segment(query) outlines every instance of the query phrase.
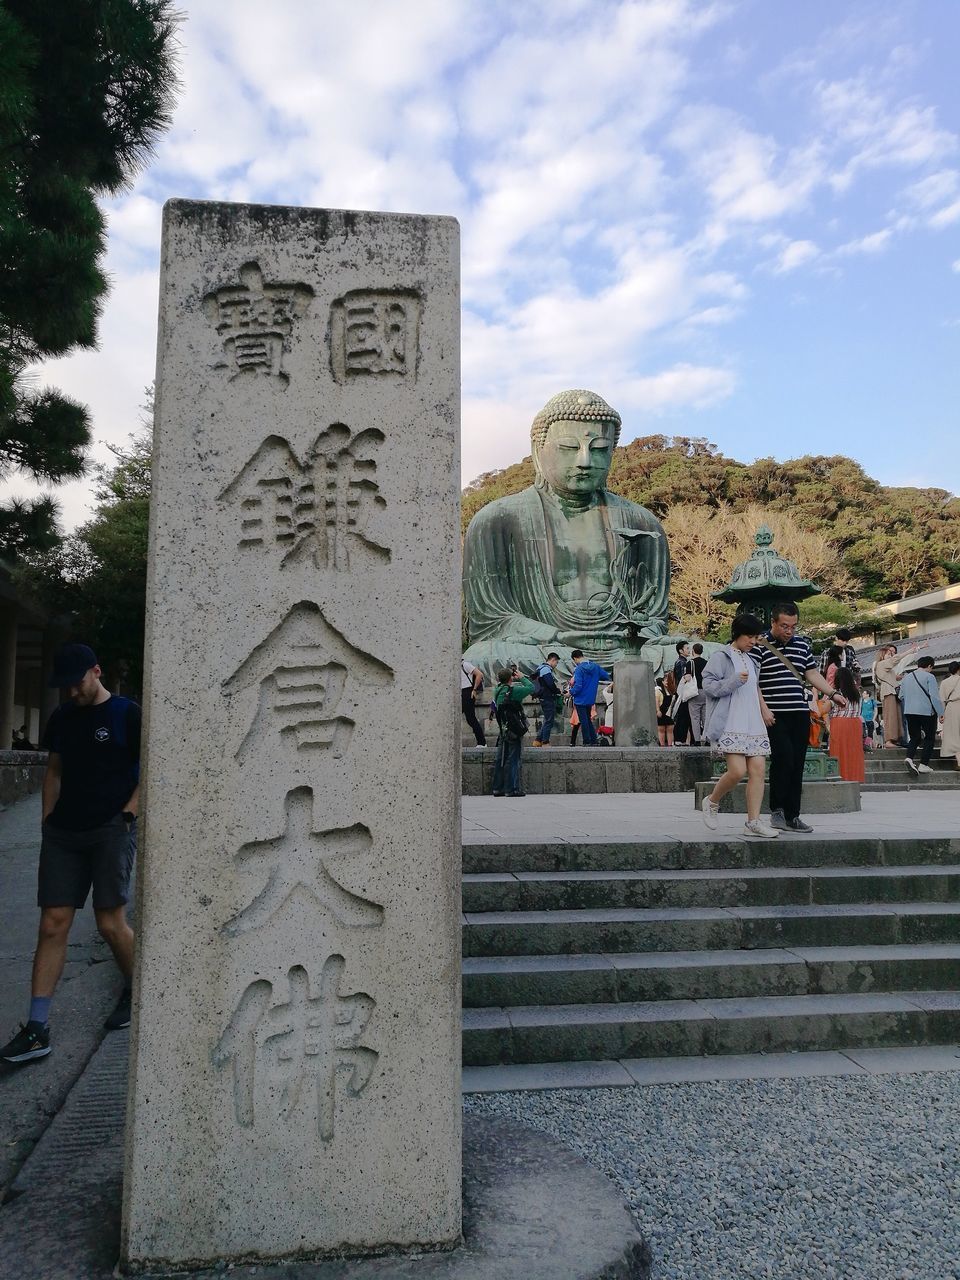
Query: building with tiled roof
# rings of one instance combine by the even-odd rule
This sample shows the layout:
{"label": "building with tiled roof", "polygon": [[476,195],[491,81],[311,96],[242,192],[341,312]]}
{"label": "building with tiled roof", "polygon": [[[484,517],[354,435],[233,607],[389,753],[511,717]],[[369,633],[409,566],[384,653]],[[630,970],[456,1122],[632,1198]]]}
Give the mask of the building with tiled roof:
{"label": "building with tiled roof", "polygon": [[919,643],[921,652],[934,658],[935,672],[938,676],[945,674],[950,662],[960,660],[960,583],[892,602],[879,606],[879,611],[889,616],[889,626],[853,640],[863,669],[868,671],[882,645],[892,642],[896,643],[901,652],[912,643]]}

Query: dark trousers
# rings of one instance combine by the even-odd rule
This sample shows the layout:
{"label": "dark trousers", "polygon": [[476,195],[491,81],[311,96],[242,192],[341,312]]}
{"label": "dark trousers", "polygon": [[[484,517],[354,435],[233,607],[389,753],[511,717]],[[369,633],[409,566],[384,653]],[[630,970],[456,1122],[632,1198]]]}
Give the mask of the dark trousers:
{"label": "dark trousers", "polygon": [[675,715],[674,740],[675,745],[687,745],[691,732],[691,716],[688,702],[680,702]]}
{"label": "dark trousers", "polygon": [[575,704],[580,725],[582,745],[587,746],[596,745],[598,739],[592,716],[593,704]]}
{"label": "dark trousers", "polygon": [[494,794],[518,795],[522,793],[522,755],[523,739],[502,731],[498,740],[495,759],[492,790]]}
{"label": "dark trousers", "polygon": [[484,731],[477,718],[472,689],[461,689],[461,700],[462,712],[475,736],[477,745],[485,747],[486,743]]}
{"label": "dark trousers", "polygon": [[928,715],[910,715],[905,716],[909,735],[909,745],[907,751],[908,758],[913,759],[922,740],[921,763],[928,765],[930,761],[934,748],[938,717],[934,714]]}
{"label": "dark trousers", "polygon": [[771,755],[769,782],[771,812],[782,809],[785,820],[789,821],[800,816],[804,765],[810,729],[810,715],[808,711],[775,711],[775,724],[768,727]]}
{"label": "dark trousers", "polygon": [[551,695],[539,698],[542,714],[542,722],[540,730],[537,736],[537,741],[544,743],[549,743],[556,713],[556,695]]}

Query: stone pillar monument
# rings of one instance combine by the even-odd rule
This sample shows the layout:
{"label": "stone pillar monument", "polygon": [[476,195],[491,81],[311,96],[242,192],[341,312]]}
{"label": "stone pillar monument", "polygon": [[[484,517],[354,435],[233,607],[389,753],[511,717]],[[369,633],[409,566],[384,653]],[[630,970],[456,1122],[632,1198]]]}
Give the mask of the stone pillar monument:
{"label": "stone pillar monument", "polygon": [[657,722],[653,667],[647,662],[640,659],[622,659],[616,666],[613,689],[614,699],[614,728],[618,747],[655,747],[658,742]]}
{"label": "stone pillar monument", "polygon": [[453,1244],[460,1235],[459,740],[459,309],[457,224],[451,219],[175,201],[165,208],[147,622],[145,816],[139,871],[137,960],[121,1262],[129,1270]]}

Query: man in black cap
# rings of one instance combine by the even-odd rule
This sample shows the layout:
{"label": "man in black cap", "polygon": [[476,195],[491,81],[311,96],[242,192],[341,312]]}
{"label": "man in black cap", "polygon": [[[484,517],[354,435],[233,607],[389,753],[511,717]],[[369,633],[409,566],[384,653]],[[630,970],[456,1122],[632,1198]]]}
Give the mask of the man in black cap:
{"label": "man in black cap", "polygon": [[49,1007],[64,966],[69,932],[77,909],[84,906],[92,885],[94,911],[98,930],[110,947],[125,980],[123,995],[106,1023],[108,1030],[129,1026],[134,935],[125,915],[136,842],[136,818],[138,809],[141,714],[138,704],[110,692],[101,684],[101,670],[93,650],[84,644],[65,644],[57,655],[50,685],[66,691],[68,698],[51,716],[41,745],[49,754],[42,790],[42,834],[39,871],[38,899],[41,915],[33,967],[29,1020],[0,1051],[0,1060],[22,1064],[50,1053]]}

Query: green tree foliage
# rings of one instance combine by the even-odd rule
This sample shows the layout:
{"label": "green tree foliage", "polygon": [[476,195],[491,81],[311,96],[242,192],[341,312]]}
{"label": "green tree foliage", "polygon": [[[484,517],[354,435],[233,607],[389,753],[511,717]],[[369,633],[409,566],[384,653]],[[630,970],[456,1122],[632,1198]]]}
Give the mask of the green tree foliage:
{"label": "green tree foliage", "polygon": [[[131,438],[127,448],[111,447],[115,465],[96,467],[96,508],[93,518],[72,535],[45,552],[31,551],[23,556],[16,571],[19,584],[55,615],[71,616],[71,635],[92,645],[106,671],[110,688],[120,679],[125,689],[137,691],[141,688],[152,449],[152,416]],[[152,415],[152,398],[146,409]]]}
{"label": "green tree foliage", "polygon": [[[723,455],[716,446],[701,438],[654,436],[642,437],[616,449],[609,479],[611,489],[653,510],[662,520],[679,507],[698,509],[706,521],[739,513],[754,520],[758,511],[769,510],[773,524],[777,513],[788,513],[798,529],[818,536],[834,550],[841,574],[834,573],[829,585],[838,603],[835,609],[865,608],[960,580],[960,500],[941,489],[884,487],[868,475],[858,463],[844,456],[809,456],[780,463],[769,457],[748,465]],[[511,467],[481,476],[463,492],[463,525],[488,502],[528,486],[534,475],[530,457]]]}
{"label": "green tree foliage", "polygon": [[[82,474],[91,431],[86,407],[55,390],[32,388],[26,370],[39,360],[95,346],[100,307],[108,286],[101,267],[106,228],[96,197],[118,192],[133,178],[169,121],[174,90],[173,41],[176,19],[169,0],[0,0],[0,419],[0,479],[18,467],[39,480],[56,483]],[[6,506],[0,517],[0,552],[16,556],[28,547],[49,548],[56,539],[56,507],[49,499]]]}

